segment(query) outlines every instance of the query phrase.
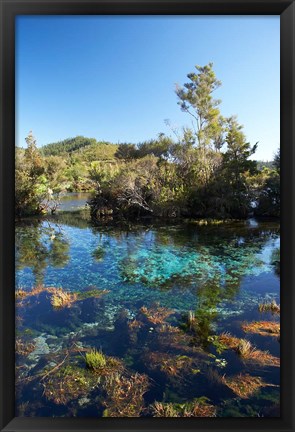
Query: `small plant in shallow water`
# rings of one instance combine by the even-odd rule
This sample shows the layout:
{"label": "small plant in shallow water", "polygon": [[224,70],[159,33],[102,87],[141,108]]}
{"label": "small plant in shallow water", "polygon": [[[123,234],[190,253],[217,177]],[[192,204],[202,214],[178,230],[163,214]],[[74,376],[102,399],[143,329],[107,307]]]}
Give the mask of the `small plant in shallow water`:
{"label": "small plant in shallow water", "polygon": [[196,319],[194,311],[189,310],[191,311],[188,312],[187,321],[187,326],[189,330],[192,330],[196,322]]}
{"label": "small plant in shallow water", "polygon": [[106,392],[106,399],[104,403],[106,408],[103,414],[104,417],[139,417],[141,414],[144,407],[144,403],[143,396],[147,391],[149,387],[149,379],[147,375],[137,373],[127,376],[117,373],[118,374],[109,375],[106,379],[103,385],[104,389]]}
{"label": "small plant in shallow water", "polygon": [[178,403],[166,403],[156,402],[152,405],[150,409],[152,413],[153,417],[216,417],[216,408],[212,405],[208,403],[208,399],[204,397],[205,398],[199,398],[192,402],[180,404]]}
{"label": "small plant in shallow water", "polygon": [[120,361],[113,357],[110,357],[95,349],[91,349],[90,351],[85,354],[85,359],[86,367],[96,373],[103,375],[114,373],[122,370],[122,365]]}
{"label": "small plant in shallow water", "polygon": [[274,314],[280,314],[280,305],[277,304],[275,300],[271,300],[273,301],[269,303],[262,303],[258,305],[258,308],[259,312],[269,312],[269,311],[273,313]]}
{"label": "small plant in shallow water", "polygon": [[219,336],[220,341],[226,346],[231,349],[235,351],[246,361],[256,363],[262,366],[269,366],[280,367],[280,359],[272,355],[267,351],[262,351],[257,349],[247,340],[234,337],[228,333],[224,333]]}
{"label": "small plant in shallow water", "polygon": [[274,385],[265,383],[260,377],[255,376],[251,376],[248,374],[240,374],[236,376],[230,377],[222,376],[221,381],[232,390],[239,397],[244,399],[248,398],[254,394],[259,388],[268,386],[277,387]]}
{"label": "small plant in shallow water", "polygon": [[27,297],[27,291],[26,291],[22,289],[17,289],[15,293],[15,298],[18,299],[22,299],[26,297]]}
{"label": "small plant in shallow water", "polygon": [[94,390],[99,383],[99,379],[93,374],[85,369],[74,366],[67,365],[62,367],[51,374],[47,374],[46,378],[42,380],[42,382],[44,389],[43,393],[46,398],[58,405],[67,405],[69,402],[82,396],[86,396],[93,390]]}
{"label": "small plant in shallow water", "polygon": [[66,292],[61,289],[57,289],[52,295],[50,301],[53,307],[58,309],[61,308],[70,307],[77,299],[77,295],[76,293],[72,293]]}
{"label": "small plant in shallow water", "polygon": [[240,354],[242,356],[247,357],[249,356],[252,350],[252,346],[249,340],[241,339],[238,344],[236,349],[239,355]]}
{"label": "small plant in shallow water", "polygon": [[155,306],[148,309],[145,306],[141,307],[140,312],[146,317],[148,321],[155,325],[158,324],[164,324],[167,318],[172,314],[173,314],[173,311],[169,309],[164,307],[160,307],[157,303]]}
{"label": "small plant in shallow water", "polygon": [[87,368],[94,370],[99,370],[105,368],[107,364],[107,359],[105,355],[100,351],[95,350],[97,349],[93,349],[89,351],[91,352],[86,353],[85,356],[85,360]]}
{"label": "small plant in shallow water", "polygon": [[190,371],[193,364],[193,359],[185,355],[175,355],[162,352],[149,352],[144,357],[144,361],[147,367],[152,370],[158,370],[162,372],[168,376],[179,376],[179,374],[185,370]]}
{"label": "small plant in shallow water", "polygon": [[103,295],[109,293],[109,291],[105,289],[101,290],[96,288],[92,288],[94,289],[90,289],[82,291],[77,293],[77,301],[82,301],[91,298],[99,298]]}
{"label": "small plant in shallow water", "polygon": [[268,321],[254,321],[256,322],[248,323],[243,323],[242,328],[245,332],[250,333],[255,333],[264,336],[271,336],[278,337],[280,334],[280,323],[276,322]]}
{"label": "small plant in shallow water", "polygon": [[220,354],[226,349],[227,349],[227,346],[222,343],[219,338],[218,335],[211,335],[213,336],[208,336],[207,340],[215,347],[217,353]]}
{"label": "small plant in shallow water", "polygon": [[15,343],[15,352],[19,355],[24,356],[24,357],[29,355],[30,353],[34,351],[35,347],[35,344],[22,341],[20,338],[16,338]]}

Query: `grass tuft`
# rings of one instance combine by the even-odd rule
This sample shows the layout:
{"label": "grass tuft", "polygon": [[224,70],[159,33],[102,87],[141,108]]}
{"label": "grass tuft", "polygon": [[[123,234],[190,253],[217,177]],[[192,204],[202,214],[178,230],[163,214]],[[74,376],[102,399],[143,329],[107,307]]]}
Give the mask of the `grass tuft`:
{"label": "grass tuft", "polygon": [[207,403],[207,398],[200,398],[195,401],[183,404],[171,403],[166,403],[156,402],[151,406],[151,410],[153,417],[216,417],[216,408],[212,405]]}
{"label": "grass tuft", "polygon": [[254,321],[256,322],[248,323],[243,323],[242,328],[245,332],[258,334],[264,336],[274,336],[276,337],[280,335],[280,323],[276,322],[268,321]]}
{"label": "grass tuft", "polygon": [[54,308],[58,309],[62,308],[69,307],[76,301],[77,301],[77,294],[75,293],[71,293],[63,291],[60,287],[60,289],[58,289],[52,294],[50,302]]}
{"label": "grass tuft", "polygon": [[280,305],[277,304],[275,300],[271,300],[273,301],[269,303],[262,303],[258,305],[258,308],[259,312],[269,312],[269,311],[273,313],[274,314],[280,314]]}
{"label": "grass tuft", "polygon": [[236,376],[230,377],[222,376],[222,382],[232,390],[235,394],[241,398],[246,399],[252,396],[259,388],[269,386],[275,386],[270,384],[265,383],[260,377],[255,376],[251,376],[248,374],[240,374]]}
{"label": "grass tuft", "polygon": [[257,349],[248,341],[244,339],[240,339],[232,336],[228,333],[222,333],[219,337],[221,343],[227,347],[235,351],[246,361],[256,363],[262,366],[269,366],[280,367],[280,359],[272,355],[267,351],[262,351]]}

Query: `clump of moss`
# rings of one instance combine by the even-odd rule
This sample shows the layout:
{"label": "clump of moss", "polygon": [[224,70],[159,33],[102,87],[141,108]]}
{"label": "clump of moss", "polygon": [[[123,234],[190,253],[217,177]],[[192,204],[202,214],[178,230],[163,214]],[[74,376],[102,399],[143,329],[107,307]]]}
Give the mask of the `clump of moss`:
{"label": "clump of moss", "polygon": [[192,402],[183,404],[167,403],[156,402],[151,406],[151,410],[153,417],[216,417],[216,408],[212,405],[207,402],[208,398],[199,398]]}
{"label": "clump of moss", "polygon": [[75,293],[71,293],[63,291],[60,287],[60,289],[56,289],[56,290],[52,295],[50,301],[53,307],[57,309],[68,307],[70,307],[73,303],[77,301],[77,294]]}
{"label": "clump of moss", "polygon": [[245,332],[258,334],[264,336],[274,336],[276,337],[280,335],[280,323],[276,322],[268,321],[258,321],[260,322],[254,321],[256,322],[248,323],[243,323],[242,328]]}
{"label": "clump of moss", "polygon": [[222,376],[221,381],[234,392],[239,397],[244,399],[248,398],[254,394],[259,388],[272,385],[266,383],[259,377],[255,376],[251,376],[248,374],[239,374],[239,375],[231,377]]}
{"label": "clump of moss", "polygon": [[154,307],[150,308],[149,309],[144,306],[140,309],[141,314],[142,314],[147,318],[149,322],[155,325],[165,323],[166,320],[172,313],[173,315],[173,311],[164,307],[160,307],[157,303]]}
{"label": "clump of moss", "polygon": [[104,404],[106,408],[104,412],[104,417],[139,417],[144,407],[144,403],[143,396],[147,391],[149,387],[149,380],[148,375],[136,373],[129,376],[125,376],[119,373],[107,377],[103,385],[107,395]]}
{"label": "clump of moss", "polygon": [[268,351],[262,351],[255,348],[248,340],[242,339],[237,338],[232,336],[228,333],[222,333],[219,337],[221,343],[227,347],[237,352],[243,359],[247,361],[256,363],[262,366],[273,366],[277,367],[280,366],[280,359],[271,355]]}
{"label": "clump of moss", "polygon": [[91,349],[90,351],[85,354],[85,359],[86,367],[96,373],[105,374],[115,372],[121,370],[122,366],[121,362],[113,357],[110,357],[95,349]]}
{"label": "clump of moss", "polygon": [[262,303],[258,305],[258,308],[259,312],[271,312],[274,314],[280,314],[280,305],[277,304],[275,300],[271,300],[273,301],[269,303]]}
{"label": "clump of moss", "polygon": [[106,366],[107,362],[107,358],[106,357],[101,351],[97,351],[96,349],[91,349],[85,356],[86,365],[89,369],[96,370],[102,369]]}

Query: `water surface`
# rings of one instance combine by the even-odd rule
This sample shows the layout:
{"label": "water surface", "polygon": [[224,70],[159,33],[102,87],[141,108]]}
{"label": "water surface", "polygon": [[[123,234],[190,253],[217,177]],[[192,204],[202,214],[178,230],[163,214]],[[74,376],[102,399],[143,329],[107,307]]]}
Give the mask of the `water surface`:
{"label": "water surface", "polygon": [[[155,401],[185,403],[204,396],[216,407],[218,416],[279,416],[279,368],[248,363],[231,350],[219,350],[212,341],[223,332],[229,332],[236,337],[248,339],[258,348],[279,357],[279,342],[277,338],[244,333],[241,324],[258,320],[278,321],[278,317],[269,312],[263,313],[258,312],[258,303],[275,300],[279,303],[279,272],[275,262],[279,247],[279,224],[275,221],[258,221],[252,220],[216,225],[199,226],[194,223],[161,225],[151,223],[122,226],[92,226],[87,211],[80,212],[63,212],[46,220],[30,219],[16,225],[16,288],[29,291],[37,286],[58,287],[77,293],[93,289],[107,290],[100,298],[89,298],[63,310],[55,310],[50,303],[50,295],[44,291],[22,306],[17,306],[17,334],[22,340],[37,346],[26,359],[22,355],[17,359],[19,382],[17,389],[17,415],[34,416],[101,416],[104,412],[104,404],[99,389],[63,404],[46,399],[44,395],[44,386],[38,377],[58,364],[56,357],[74,345],[81,347],[80,362],[83,368],[83,349],[94,347],[121,360],[131,374],[137,372],[146,374],[152,383],[144,397],[145,410],[140,415],[149,415],[148,407]],[[229,388],[213,379],[214,374],[220,376],[235,376],[242,373],[260,377],[271,386],[263,387],[249,398],[238,397]],[[165,334],[163,324],[154,324],[146,319],[135,332],[131,324],[142,319],[141,307],[150,309],[167,308],[172,312],[164,322],[184,333],[180,344],[165,344],[172,334]],[[163,360],[167,355],[188,356],[193,363],[190,370],[184,369],[175,375],[163,372],[160,365],[150,361],[162,355]],[[193,311],[198,320],[198,333],[193,335],[184,331],[184,324],[189,311]]]}

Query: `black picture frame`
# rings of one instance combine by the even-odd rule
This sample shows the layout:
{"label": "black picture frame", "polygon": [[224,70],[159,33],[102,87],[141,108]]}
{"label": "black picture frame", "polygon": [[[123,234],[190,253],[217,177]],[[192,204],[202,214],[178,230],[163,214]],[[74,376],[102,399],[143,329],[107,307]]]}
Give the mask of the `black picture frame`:
{"label": "black picture frame", "polygon": [[[1,186],[0,190],[1,218],[0,222],[1,236],[0,254],[1,276],[0,303],[1,336],[0,345],[0,429],[5,432],[20,431],[97,431],[123,431],[193,430],[203,431],[211,429],[219,430],[266,431],[278,430],[287,432],[295,430],[294,411],[294,335],[295,331],[294,320],[294,280],[295,266],[294,251],[295,161],[294,136],[295,118],[295,78],[294,74],[295,20],[295,7],[294,0],[168,0],[85,0],[0,0],[1,10],[1,123],[0,132],[1,136],[0,159]],[[281,343],[281,418],[194,418],[173,419],[139,418],[105,418],[101,419],[73,418],[22,418],[14,416],[14,301],[14,159],[15,137],[15,64],[14,51],[15,15],[79,15],[108,14],[132,15],[280,15],[281,97],[281,218],[281,307],[282,311],[281,326],[282,330]]]}

